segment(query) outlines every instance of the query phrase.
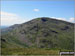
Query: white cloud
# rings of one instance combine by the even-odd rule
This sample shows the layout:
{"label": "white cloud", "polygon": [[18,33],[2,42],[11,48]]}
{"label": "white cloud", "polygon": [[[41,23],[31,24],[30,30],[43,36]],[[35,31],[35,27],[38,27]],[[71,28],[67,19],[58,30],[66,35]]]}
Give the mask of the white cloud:
{"label": "white cloud", "polygon": [[50,18],[55,18],[55,19],[67,21],[65,18],[62,18],[52,17]]}
{"label": "white cloud", "polygon": [[75,18],[73,18],[73,17],[68,19],[64,18],[63,18],[51,17],[52,18],[60,20],[68,21],[69,22],[75,22],[74,20],[75,20]]}
{"label": "white cloud", "polygon": [[34,9],[35,12],[38,12],[40,10],[38,9]]}
{"label": "white cloud", "polygon": [[71,18],[67,21],[71,22],[74,22],[75,18]]}
{"label": "white cloud", "polygon": [[13,13],[3,12],[1,10],[0,14],[1,12],[1,25],[9,26],[14,24],[18,24],[28,21],[24,19],[23,19],[16,14]]}
{"label": "white cloud", "polygon": [[[12,13],[5,12],[1,11],[0,14],[1,12],[1,25],[8,26],[16,24],[19,24],[29,21],[29,19],[25,20],[27,19],[22,19],[19,15]],[[59,20],[62,20],[70,22],[74,22],[74,18],[71,18],[68,20],[64,18],[51,17],[51,18],[55,18]],[[40,11],[38,9],[34,11]]]}
{"label": "white cloud", "polygon": [[66,19],[64,18],[57,18],[58,20],[62,20],[66,21]]}

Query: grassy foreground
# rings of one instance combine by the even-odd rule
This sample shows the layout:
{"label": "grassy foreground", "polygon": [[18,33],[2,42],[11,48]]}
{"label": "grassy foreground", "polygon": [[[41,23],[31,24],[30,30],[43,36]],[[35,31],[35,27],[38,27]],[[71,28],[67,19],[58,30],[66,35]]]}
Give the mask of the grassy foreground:
{"label": "grassy foreground", "polygon": [[52,50],[44,49],[40,49],[32,48],[34,49],[28,48],[30,49],[26,48],[2,48],[1,53],[3,55],[54,55],[54,54],[58,55],[59,54],[59,50]]}
{"label": "grassy foreground", "polygon": [[[31,48],[1,48],[1,55],[4,56],[9,56],[7,55],[12,56],[10,55],[15,56],[13,55],[18,56],[61,56],[59,54],[59,50],[53,50],[47,49],[43,49]],[[64,56],[75,56],[73,55],[61,55]]]}

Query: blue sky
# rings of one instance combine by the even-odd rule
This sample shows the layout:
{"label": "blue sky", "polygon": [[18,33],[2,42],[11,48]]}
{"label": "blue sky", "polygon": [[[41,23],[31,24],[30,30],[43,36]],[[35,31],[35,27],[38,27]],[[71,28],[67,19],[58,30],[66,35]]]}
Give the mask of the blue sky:
{"label": "blue sky", "polygon": [[[25,20],[25,22],[29,20],[31,20],[38,17],[51,17],[64,20],[73,22],[74,16],[74,1],[2,1],[1,4],[2,19],[2,25],[8,25],[9,26],[14,24],[23,23]],[[12,21],[16,20],[14,21],[16,22],[8,22],[12,20]],[[14,17],[15,19],[13,19]],[[5,20],[6,18],[6,22]],[[3,21],[4,19],[4,23]],[[10,14],[12,15],[9,15]],[[7,17],[4,17],[5,16]],[[10,18],[11,17],[13,18]],[[18,20],[20,21],[17,21]]]}

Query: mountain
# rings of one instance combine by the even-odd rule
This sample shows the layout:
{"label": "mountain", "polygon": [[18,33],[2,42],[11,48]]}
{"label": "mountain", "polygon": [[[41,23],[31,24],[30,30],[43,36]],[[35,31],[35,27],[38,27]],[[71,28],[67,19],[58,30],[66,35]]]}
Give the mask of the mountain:
{"label": "mountain", "polygon": [[17,24],[9,27],[5,29],[1,30],[2,34],[1,39],[1,48],[18,48],[16,47],[21,48],[43,48],[58,49],[63,49],[70,50],[74,50],[74,23],[66,22],[67,21],[57,20],[52,18],[44,17],[40,17],[42,18],[37,18],[22,24],[18,24],[17,26]]}
{"label": "mountain", "polygon": [[9,26],[0,26],[1,29],[7,28]]}
{"label": "mountain", "polygon": [[3,34],[11,31],[20,25],[16,24],[8,27],[2,26],[1,27],[1,33]]}

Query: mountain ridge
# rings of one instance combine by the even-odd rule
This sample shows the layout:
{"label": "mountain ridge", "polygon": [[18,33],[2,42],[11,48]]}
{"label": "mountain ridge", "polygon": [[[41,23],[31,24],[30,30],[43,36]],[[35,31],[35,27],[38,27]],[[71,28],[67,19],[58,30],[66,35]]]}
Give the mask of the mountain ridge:
{"label": "mountain ridge", "polygon": [[[9,27],[12,28],[10,32],[8,29],[4,35],[3,34],[1,40],[2,44],[2,48],[5,48],[10,47],[11,49],[10,45],[12,45],[12,48],[16,47],[29,48],[33,48],[31,47],[38,48],[44,48],[59,49],[66,49],[73,50],[74,40],[73,42],[74,36],[74,24],[72,23],[60,20],[58,20],[46,17],[41,17],[43,18],[37,18],[22,24],[18,25],[14,25],[14,28],[13,26]],[[65,43],[64,44],[64,45],[61,44]],[[8,34],[7,32],[8,30]]]}

